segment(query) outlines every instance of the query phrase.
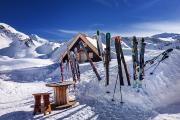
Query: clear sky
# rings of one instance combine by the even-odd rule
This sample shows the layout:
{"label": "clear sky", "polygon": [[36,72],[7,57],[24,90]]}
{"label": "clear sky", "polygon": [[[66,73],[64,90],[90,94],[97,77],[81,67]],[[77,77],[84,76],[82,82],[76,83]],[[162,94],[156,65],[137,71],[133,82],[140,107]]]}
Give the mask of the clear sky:
{"label": "clear sky", "polygon": [[118,34],[124,36],[130,36],[134,35],[139,36],[146,36],[158,33],[165,32],[169,32],[180,33],[180,0],[0,0],[0,22],[6,23],[10,25],[18,30],[27,34],[36,34],[44,38],[51,40],[67,40],[71,38],[78,32],[83,32],[89,34],[95,33],[97,29],[106,32],[110,32],[114,35]]}

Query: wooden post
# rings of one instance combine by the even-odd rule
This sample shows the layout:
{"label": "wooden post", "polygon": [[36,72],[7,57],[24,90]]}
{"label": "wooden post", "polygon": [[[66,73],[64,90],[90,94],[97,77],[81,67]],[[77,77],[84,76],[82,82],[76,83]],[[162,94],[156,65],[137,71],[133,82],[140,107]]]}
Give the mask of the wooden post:
{"label": "wooden post", "polygon": [[45,93],[41,95],[43,95],[44,107],[44,109],[43,110],[45,116],[47,112],[51,113],[51,107],[49,99],[49,93]]}
{"label": "wooden post", "polygon": [[41,94],[33,94],[35,101],[33,114],[34,116],[37,112],[40,113],[41,113]]}

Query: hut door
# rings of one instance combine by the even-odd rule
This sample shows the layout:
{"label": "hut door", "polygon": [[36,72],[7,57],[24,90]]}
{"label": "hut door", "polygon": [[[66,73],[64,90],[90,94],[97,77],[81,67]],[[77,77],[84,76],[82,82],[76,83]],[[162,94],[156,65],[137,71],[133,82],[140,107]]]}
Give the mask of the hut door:
{"label": "hut door", "polygon": [[80,51],[79,54],[79,62],[83,63],[83,62],[87,61],[87,57],[84,51]]}

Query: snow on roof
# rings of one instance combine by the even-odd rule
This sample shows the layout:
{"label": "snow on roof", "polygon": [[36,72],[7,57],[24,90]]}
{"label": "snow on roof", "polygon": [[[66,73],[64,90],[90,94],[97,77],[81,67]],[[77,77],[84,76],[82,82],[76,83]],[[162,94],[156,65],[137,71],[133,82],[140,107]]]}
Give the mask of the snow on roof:
{"label": "snow on roof", "polygon": [[[93,46],[97,48],[97,40],[95,38],[87,37],[86,35],[86,38]],[[106,45],[102,43],[103,49],[103,51],[106,47]]]}
{"label": "snow on roof", "polygon": [[97,48],[97,40],[89,37],[86,37],[87,40],[93,45],[95,45],[93,46]]}

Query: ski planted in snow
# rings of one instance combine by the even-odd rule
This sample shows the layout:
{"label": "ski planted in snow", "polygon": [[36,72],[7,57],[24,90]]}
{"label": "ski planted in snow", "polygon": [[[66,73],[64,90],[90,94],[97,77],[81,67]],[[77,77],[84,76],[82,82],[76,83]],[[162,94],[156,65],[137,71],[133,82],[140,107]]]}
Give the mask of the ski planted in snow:
{"label": "ski planted in snow", "polygon": [[139,56],[139,82],[138,87],[141,88],[142,86],[142,81],[144,78],[144,59],[145,47],[146,43],[144,43],[144,38],[142,38],[140,46],[140,50],[139,53],[140,51]]}
{"label": "ski planted in snow", "polygon": [[120,43],[120,50],[121,58],[124,68],[126,76],[127,82],[129,86],[131,85],[130,80],[129,74],[127,68],[127,67],[124,56],[121,44],[121,40],[120,36],[117,36],[116,39],[119,39]]}
{"label": "ski planted in snow", "polygon": [[109,68],[110,54],[110,47],[111,37],[110,33],[106,33],[106,42],[105,55],[105,63],[104,61],[105,65],[106,77],[106,85],[105,83],[106,86],[109,85]]}
{"label": "ski planted in snow", "polygon": [[136,87],[137,86],[138,76],[138,65],[139,67],[138,62],[139,64],[138,59],[138,48],[137,47],[138,43],[136,38],[134,35],[132,42],[132,54],[133,68],[133,78],[134,80],[133,87]]}
{"label": "ski planted in snow", "polygon": [[140,56],[139,61],[139,67],[140,65],[139,70],[139,80],[143,80],[144,79],[143,75],[144,77],[144,59],[145,47],[146,43],[144,43],[144,38],[142,38],[141,43],[140,50],[140,54],[139,52]]}
{"label": "ski planted in snow", "polygon": [[[120,90],[121,102],[119,103],[123,104],[122,95],[121,85],[122,86],[124,86],[123,76],[122,69],[122,65],[121,63],[122,61],[121,62],[122,58],[123,53],[122,55],[123,50],[122,52],[120,37],[118,36],[116,36],[115,39],[115,47],[117,59],[118,65],[118,72],[116,81],[113,95],[112,101],[114,101],[114,97],[117,84],[117,80],[119,79],[120,83],[119,81],[120,85]],[[129,82],[128,84],[130,84]]]}
{"label": "ski planted in snow", "polygon": [[96,67],[94,66],[93,62],[89,56],[87,51],[84,45],[86,43],[84,43],[80,41],[79,43],[82,48],[84,51],[88,60],[89,61],[91,66],[99,81],[101,80],[101,78],[98,72],[97,71]]}
{"label": "ski planted in snow", "polygon": [[97,29],[97,48],[99,56],[102,56],[102,52],[100,48],[100,41],[99,43],[100,37],[100,33]]}
{"label": "ski planted in snow", "polygon": [[75,57],[75,65],[77,78],[80,82],[80,73],[79,64],[77,58],[78,53],[77,48],[74,49]]}
{"label": "ski planted in snow", "polygon": [[61,77],[61,82],[65,81],[64,80],[64,76],[63,75],[64,73],[63,68],[64,70],[63,65],[63,59],[60,60],[60,65]]}
{"label": "ski planted in snow", "polygon": [[74,82],[75,81],[76,83],[75,70],[73,65],[73,61],[71,57],[70,56],[70,52],[67,46],[67,53],[70,66],[72,74],[72,78]]}
{"label": "ski planted in snow", "polygon": [[115,39],[115,46],[117,59],[118,65],[118,73],[120,82],[120,86],[123,86],[124,85],[123,76],[122,70],[121,59],[120,53],[122,52],[120,48],[120,38],[119,40],[117,36]]}
{"label": "ski planted in snow", "polygon": [[100,34],[99,30],[97,30],[97,45],[98,51],[100,56],[103,57],[103,49],[102,42],[102,38]]}
{"label": "ski planted in snow", "polygon": [[68,60],[65,60],[65,72],[64,77],[66,80],[69,79],[69,64]]}

